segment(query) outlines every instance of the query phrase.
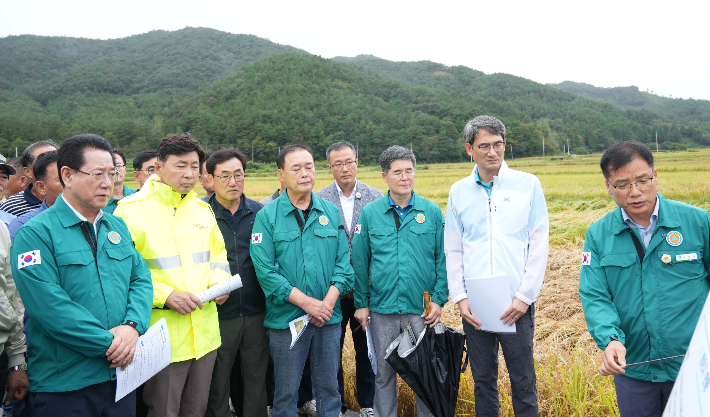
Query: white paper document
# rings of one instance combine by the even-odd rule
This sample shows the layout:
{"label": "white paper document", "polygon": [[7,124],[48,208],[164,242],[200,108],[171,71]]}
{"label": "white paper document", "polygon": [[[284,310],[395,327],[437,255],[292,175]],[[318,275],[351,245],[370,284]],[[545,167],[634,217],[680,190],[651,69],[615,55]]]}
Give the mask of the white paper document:
{"label": "white paper document", "polygon": [[509,326],[500,319],[501,315],[509,308],[512,302],[512,298],[508,276],[503,274],[479,279],[465,279],[464,282],[472,314],[478,319],[481,324],[481,330],[496,333],[516,333],[516,325]]}
{"label": "white paper document", "polygon": [[235,274],[235,275],[228,279],[218,284],[213,286],[206,290],[196,295],[203,303],[211,301],[217,297],[222,295],[227,294],[236,289],[242,287],[242,282],[239,274]]}
{"label": "white paper document", "polygon": [[374,344],[372,339],[372,335],[370,331],[369,325],[365,329],[367,345],[368,357],[370,361],[372,369],[374,374],[377,375],[377,359]]}
{"label": "white paper document", "polygon": [[[683,361],[662,417],[679,417],[710,416],[710,306],[710,294],[706,300],[698,322],[696,326],[687,351],[683,359],[672,359]],[[681,355],[684,352],[676,352]]]}
{"label": "white paper document", "polygon": [[117,367],[117,385],[115,399],[116,402],[132,392],[142,384],[166,367],[171,363],[171,351],[170,338],[165,318],[162,318],[147,330],[145,334],[139,337],[138,340],[132,363],[123,371]]}
{"label": "white paper document", "polygon": [[289,328],[291,332],[292,338],[292,342],[290,346],[290,350],[294,346],[297,341],[306,329],[310,319],[310,314],[306,314],[293,320],[289,324]]}

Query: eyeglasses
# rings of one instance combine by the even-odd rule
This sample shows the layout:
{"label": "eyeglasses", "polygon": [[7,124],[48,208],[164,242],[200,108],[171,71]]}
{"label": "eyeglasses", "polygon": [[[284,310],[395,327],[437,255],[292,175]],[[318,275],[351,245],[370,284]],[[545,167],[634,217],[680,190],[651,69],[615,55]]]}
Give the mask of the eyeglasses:
{"label": "eyeglasses", "polygon": [[413,178],[415,174],[416,170],[412,169],[408,169],[404,171],[396,170],[398,171],[391,171],[392,176],[396,179],[399,178],[404,178],[405,176],[409,178]]}
{"label": "eyeglasses", "polygon": [[617,192],[621,194],[626,194],[630,193],[632,188],[631,186],[635,184],[639,191],[643,191],[651,187],[654,176],[640,179],[636,182],[632,183],[627,183],[616,185],[612,184],[607,180],[612,187],[614,187]]}
{"label": "eyeglasses", "polygon": [[120,176],[121,175],[116,172],[111,172],[107,174],[102,173],[100,174],[92,174],[76,169],[75,171],[86,175],[91,177],[96,181],[100,181],[109,180],[113,182],[117,180]]}
{"label": "eyeglasses", "polygon": [[226,175],[222,176],[216,175],[213,177],[220,179],[223,183],[227,184],[232,180],[230,179],[234,178],[235,182],[240,182],[244,180],[245,176],[242,172],[237,174],[231,175]]}
{"label": "eyeglasses", "polygon": [[145,170],[134,170],[134,172],[149,172],[147,173],[151,174],[155,173],[156,170],[155,167],[151,167]]}
{"label": "eyeglasses", "polygon": [[125,168],[125,165],[123,164],[116,164],[115,167],[117,169],[121,169]]}
{"label": "eyeglasses", "polygon": [[348,168],[352,168],[357,165],[356,161],[352,160],[350,160],[343,163],[338,163],[331,165],[331,167],[337,170],[340,170],[344,167],[342,166],[347,166]]}
{"label": "eyeglasses", "polygon": [[[504,150],[505,146],[505,141],[497,141],[499,142],[495,142],[492,146],[495,151],[500,151]],[[481,152],[487,152],[490,150],[491,146],[490,144],[486,143],[474,147],[478,148]]]}

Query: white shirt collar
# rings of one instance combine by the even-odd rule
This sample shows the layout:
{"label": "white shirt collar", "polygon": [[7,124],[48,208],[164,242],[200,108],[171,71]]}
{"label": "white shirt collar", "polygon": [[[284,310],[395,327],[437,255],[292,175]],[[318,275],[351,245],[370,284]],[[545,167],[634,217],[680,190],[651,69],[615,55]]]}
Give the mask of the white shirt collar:
{"label": "white shirt collar", "polygon": [[[88,219],[78,212],[67,200],[63,198],[63,195],[59,196],[62,198],[67,205],[77,216],[80,220],[84,221],[88,221]],[[95,219],[93,224],[95,231],[96,234],[98,234],[98,223],[103,216],[103,211],[101,210],[100,209]]]}
{"label": "white shirt collar", "polygon": [[346,198],[351,199],[349,198],[354,198],[357,191],[357,179],[356,182],[350,197],[344,197],[344,194],[342,190],[339,186],[337,182],[338,181],[334,181],[336,188],[340,197]]}

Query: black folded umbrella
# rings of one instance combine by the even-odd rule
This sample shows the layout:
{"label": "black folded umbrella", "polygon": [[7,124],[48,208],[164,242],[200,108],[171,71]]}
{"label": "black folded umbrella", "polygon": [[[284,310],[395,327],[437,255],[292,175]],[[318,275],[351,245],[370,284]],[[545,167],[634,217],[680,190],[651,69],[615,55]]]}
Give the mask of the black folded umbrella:
{"label": "black folded umbrella", "polygon": [[433,328],[426,327],[419,335],[415,334],[410,325],[406,326],[406,330],[391,343],[384,355],[385,359],[410,387],[436,417],[450,417],[454,416],[457,401],[465,339],[464,333],[440,323]]}

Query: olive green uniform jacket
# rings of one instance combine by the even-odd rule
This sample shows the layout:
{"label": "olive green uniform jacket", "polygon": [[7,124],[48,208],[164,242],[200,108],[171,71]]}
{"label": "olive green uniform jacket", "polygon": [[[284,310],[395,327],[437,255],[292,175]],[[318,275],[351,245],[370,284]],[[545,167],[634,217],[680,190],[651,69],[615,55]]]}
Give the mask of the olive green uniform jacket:
{"label": "olive green uniform jacket", "polygon": [[[266,316],[264,326],[271,329],[287,329],[291,321],[307,313],[287,300],[294,287],[311,297],[322,301],[332,285],[339,289],[341,295],[346,294],[352,290],[354,276],[350,261],[350,252],[339,209],[333,204],[311,193],[312,205],[308,218],[303,220],[301,211],[293,206],[288,198],[287,190],[258,212],[252,232],[250,251],[257,277],[266,297]],[[341,323],[342,318],[340,302],[338,298],[331,318],[325,325]],[[301,232],[296,215],[302,221],[304,226]]]}
{"label": "olive green uniform jacket", "polygon": [[428,291],[432,301],[442,307],[448,302],[448,289],[446,265],[444,251],[444,219],[440,208],[434,203],[414,193],[412,207],[401,222],[398,230],[394,217],[398,213],[390,206],[389,193],[365,206],[361,212],[359,230],[355,230],[353,241],[353,264],[356,276],[354,294],[356,308],[369,307],[370,311],[382,314],[423,314],[423,292]]}
{"label": "olive green uniform jacket", "polygon": [[[604,350],[611,340],[618,340],[626,347],[626,363],[632,363],[685,354],[709,290],[708,275],[710,268],[710,214],[706,211],[659,196],[659,211],[655,231],[648,247],[640,260],[630,232],[641,238],[636,229],[631,229],[624,223],[620,207],[593,224],[587,231],[579,287],[580,295],[589,331],[600,349]],[[675,381],[682,361],[677,359],[627,369],[625,375],[634,379],[657,382]],[[676,255],[696,254],[697,261],[676,262]],[[674,231],[682,236],[681,243],[674,247],[669,241],[676,243],[670,236],[679,236]],[[674,263],[664,266],[663,255],[669,255]]]}
{"label": "olive green uniform jacket", "polygon": [[[28,350],[28,374],[32,392],[61,392],[78,390],[94,384],[115,380],[116,370],[111,368],[105,354],[114,338],[109,330],[130,320],[136,322],[138,332],[142,334],[147,330],[150,320],[153,290],[150,272],[142,257],[133,246],[130,234],[124,222],[113,215],[104,213],[98,223],[98,233],[94,234],[94,224],[79,219],[61,195],[55,204],[26,223],[17,233],[11,249],[12,272],[30,319],[27,328]],[[82,228],[90,233],[89,237],[95,239],[96,256],[84,236]]]}

